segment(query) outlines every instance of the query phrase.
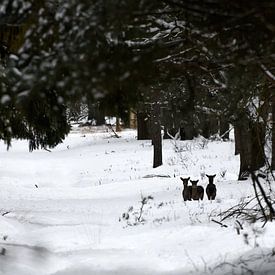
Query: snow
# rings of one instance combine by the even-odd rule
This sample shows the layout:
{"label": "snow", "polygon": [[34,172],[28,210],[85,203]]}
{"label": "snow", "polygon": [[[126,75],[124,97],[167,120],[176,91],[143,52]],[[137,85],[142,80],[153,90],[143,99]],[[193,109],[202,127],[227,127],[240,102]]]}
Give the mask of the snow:
{"label": "snow", "polygon": [[[275,244],[274,223],[267,224],[265,229],[261,229],[261,224],[245,224],[241,234],[237,234],[233,220],[226,221],[227,228],[221,227],[210,219],[219,220],[218,214],[244,199],[254,195],[250,182],[237,182],[239,158],[234,155],[234,142],[206,141],[199,138],[192,141],[177,141],[165,140],[163,144],[164,165],[156,169],[152,169],[153,149],[150,141],[136,141],[136,131],[128,130],[120,133],[121,139],[114,138],[110,132],[94,133],[82,133],[74,130],[64,142],[51,151],[41,150],[29,153],[27,141],[14,140],[10,150],[6,152],[6,146],[2,143],[0,147],[0,221],[0,250],[5,249],[0,256],[0,274],[10,275],[35,274],[75,275],[98,274],[229,274],[241,266],[240,258],[243,262],[252,255],[265,255],[271,251]],[[181,176],[188,176],[200,179],[199,184],[205,188],[207,184],[206,174],[216,174],[217,198],[212,202],[207,200],[183,202]],[[271,262],[264,263],[265,256],[250,262],[254,267],[271,274],[274,267]],[[140,220],[141,199],[152,196],[144,206]],[[174,141],[178,147],[175,153]]]}

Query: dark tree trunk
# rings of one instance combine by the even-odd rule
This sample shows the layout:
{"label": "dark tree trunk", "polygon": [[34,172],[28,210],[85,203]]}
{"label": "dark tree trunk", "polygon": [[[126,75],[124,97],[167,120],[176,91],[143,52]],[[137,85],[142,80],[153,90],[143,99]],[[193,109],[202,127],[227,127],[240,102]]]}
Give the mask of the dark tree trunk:
{"label": "dark tree trunk", "polygon": [[89,104],[88,107],[88,120],[95,121],[96,125],[97,126],[104,125],[105,123],[105,116],[104,111],[100,108],[100,104],[99,103],[97,104]]}
{"label": "dark tree trunk", "polygon": [[146,113],[142,112],[138,112],[137,115],[137,139],[140,140],[146,140],[151,139],[150,137],[149,128],[148,126],[149,122],[148,115]]}
{"label": "dark tree trunk", "polygon": [[185,136],[187,140],[193,139],[194,137],[198,135],[198,131],[196,129],[194,121],[196,120],[195,115],[195,91],[193,79],[189,74],[185,74],[186,82],[186,87],[189,92],[189,97],[186,105],[186,109],[183,109],[182,112],[186,122],[184,126]]}
{"label": "dark tree trunk", "polygon": [[264,123],[254,122],[253,122],[251,126],[251,167],[251,171],[255,171],[264,166],[265,164],[265,154],[264,150],[265,140],[265,127]]}
{"label": "dark tree trunk", "polygon": [[210,134],[210,135],[214,135],[218,133],[219,129],[219,121],[216,115],[214,114],[210,114],[209,118]]}
{"label": "dark tree trunk", "polygon": [[272,170],[275,170],[275,95],[272,95],[272,165],[271,163]]}
{"label": "dark tree trunk", "polygon": [[121,130],[120,120],[119,117],[116,117],[116,132],[120,132]]}
{"label": "dark tree trunk", "polygon": [[153,160],[153,169],[162,165],[162,143],[161,134],[160,115],[160,105],[157,103],[153,103],[152,107],[151,120],[151,130],[152,144],[154,149]]}
{"label": "dark tree trunk", "polygon": [[265,142],[265,128],[264,123],[254,122],[256,121],[251,121],[247,118],[242,118],[235,126],[235,134],[236,142],[238,139],[239,145],[238,143],[240,155],[240,165],[239,180],[247,178],[248,174],[255,171],[264,166],[265,162],[264,146]]}
{"label": "dark tree trunk", "polygon": [[183,126],[181,125],[179,129],[180,136],[180,140],[185,140],[186,138],[186,134]]}
{"label": "dark tree trunk", "polygon": [[201,133],[204,138],[209,138],[210,136],[210,127],[209,118],[207,114],[202,114],[201,117],[200,127],[201,129]]}
{"label": "dark tree trunk", "polygon": [[235,148],[235,155],[241,154],[240,153],[240,141],[241,143],[240,138],[241,138],[240,135],[241,130],[239,126],[235,125],[234,128],[234,132]]}
{"label": "dark tree trunk", "polygon": [[240,163],[239,177],[238,178],[239,180],[243,180],[247,178],[251,170],[250,171],[251,159],[251,132],[249,126],[249,121],[246,119],[244,119],[236,126],[238,134],[239,142]]}

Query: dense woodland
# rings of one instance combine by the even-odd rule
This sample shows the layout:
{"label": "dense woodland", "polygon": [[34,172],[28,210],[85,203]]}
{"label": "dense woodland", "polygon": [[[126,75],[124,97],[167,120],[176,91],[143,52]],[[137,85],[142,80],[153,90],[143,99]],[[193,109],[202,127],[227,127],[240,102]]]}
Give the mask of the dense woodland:
{"label": "dense woodland", "polygon": [[[154,146],[154,168],[162,164],[161,143],[161,129],[164,128],[164,136],[169,138],[177,136],[183,139],[191,139],[199,135],[227,139],[230,125],[234,126],[236,154],[240,154],[240,179],[264,166],[275,170],[275,130],[274,126],[275,106],[274,88],[275,74],[275,2],[266,0],[238,1],[195,0],[131,1],[102,0],[98,1],[77,0],[63,1],[4,0],[0,12],[0,46],[1,58],[0,107],[0,138],[10,146],[12,138],[27,139],[31,150],[46,147],[53,147],[62,141],[70,129],[68,110],[73,111],[73,106],[89,105],[89,116],[99,124],[104,123],[104,115],[120,117],[128,127],[130,109],[137,113],[138,139],[151,139]],[[268,155],[272,150],[272,157]]]}

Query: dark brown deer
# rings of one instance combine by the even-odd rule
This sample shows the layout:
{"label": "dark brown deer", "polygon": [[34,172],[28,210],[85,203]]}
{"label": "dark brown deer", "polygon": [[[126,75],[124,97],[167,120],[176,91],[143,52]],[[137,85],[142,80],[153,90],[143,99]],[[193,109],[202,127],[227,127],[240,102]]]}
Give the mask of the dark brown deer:
{"label": "dark brown deer", "polygon": [[184,201],[191,200],[192,187],[190,186],[188,186],[188,182],[190,178],[191,177],[185,178],[181,178],[183,177],[179,178],[182,180],[184,189],[183,188],[182,194]]}
{"label": "dark brown deer", "polygon": [[190,181],[192,185],[192,194],[191,196],[193,200],[199,200],[199,199],[203,200],[204,194],[204,188],[201,186],[197,186],[197,184],[199,180],[194,181],[190,180]]}
{"label": "dark brown deer", "polygon": [[206,188],[206,192],[209,200],[214,200],[216,196],[216,185],[212,182],[214,182],[214,177],[215,179],[216,174],[214,175],[205,175],[208,177],[209,181],[209,182]]}

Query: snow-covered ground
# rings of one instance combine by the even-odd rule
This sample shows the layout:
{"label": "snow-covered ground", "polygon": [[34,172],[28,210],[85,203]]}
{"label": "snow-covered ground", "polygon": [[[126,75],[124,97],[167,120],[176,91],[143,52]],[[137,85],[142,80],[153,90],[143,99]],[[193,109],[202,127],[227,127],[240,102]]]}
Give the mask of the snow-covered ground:
{"label": "snow-covered ground", "polygon": [[[273,256],[266,256],[275,246],[275,226],[271,223],[261,230],[261,224],[246,225],[238,236],[233,219],[225,221],[226,227],[222,227],[211,219],[220,220],[219,214],[240,201],[253,196],[253,190],[249,181],[237,182],[239,159],[234,154],[234,142],[208,141],[202,139],[180,142],[165,140],[163,144],[163,153],[164,165],[156,169],[152,168],[153,150],[150,141],[136,141],[136,131],[123,131],[119,139],[112,137],[110,133],[71,133],[62,144],[49,152],[44,150],[29,153],[27,141],[14,141],[12,147],[8,152],[2,142],[0,146],[0,250],[0,274],[21,275],[53,274],[57,275],[132,274],[224,274],[248,274],[251,267],[258,274],[274,274]],[[212,202],[207,200],[184,202],[182,198],[182,183],[179,177],[190,176],[194,179],[200,179],[199,184],[206,187],[208,181],[205,174],[217,174],[215,181],[218,190],[216,200]],[[142,198],[145,202],[141,211]]]}

